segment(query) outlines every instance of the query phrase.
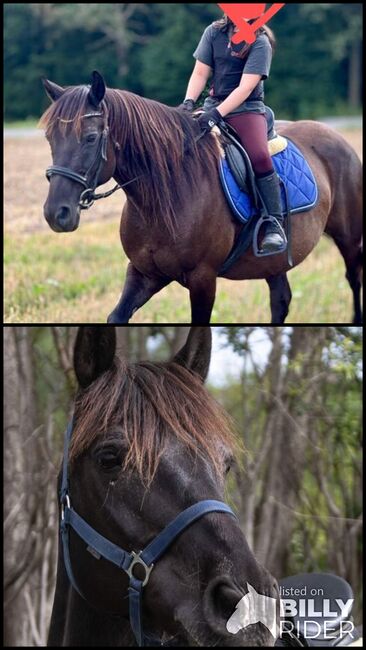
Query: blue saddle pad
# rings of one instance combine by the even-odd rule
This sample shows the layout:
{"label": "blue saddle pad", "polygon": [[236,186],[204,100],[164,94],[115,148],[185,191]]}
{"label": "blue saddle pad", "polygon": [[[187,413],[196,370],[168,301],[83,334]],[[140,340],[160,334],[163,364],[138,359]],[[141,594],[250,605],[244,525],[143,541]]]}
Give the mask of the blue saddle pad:
{"label": "blue saddle pad", "polygon": [[[310,167],[303,155],[293,142],[287,139],[288,145],[284,151],[272,156],[274,167],[278,175],[286,186],[290,214],[308,211],[315,206],[318,200],[318,189],[314,176]],[[234,214],[242,223],[246,223],[257,213],[251,196],[241,190],[237,184],[225,159],[220,160],[220,176],[225,195]],[[285,191],[281,185],[282,211],[286,214],[286,206]]]}

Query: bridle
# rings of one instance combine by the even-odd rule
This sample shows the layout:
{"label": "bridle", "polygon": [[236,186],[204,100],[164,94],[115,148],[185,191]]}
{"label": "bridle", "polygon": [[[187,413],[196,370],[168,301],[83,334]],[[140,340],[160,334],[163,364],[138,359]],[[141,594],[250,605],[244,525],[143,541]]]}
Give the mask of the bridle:
{"label": "bridle", "polygon": [[[221,512],[236,516],[228,505],[220,501],[212,500],[203,500],[192,505],[183,511],[160,532],[144,549],[137,552],[133,551],[126,551],[104,537],[93,528],[72,508],[69,489],[68,468],[68,461],[69,447],[73,429],[73,422],[71,419],[65,434],[61,489],[60,494],[61,514],[60,529],[65,567],[71,584],[81,597],[87,600],[78,588],[72,570],[69,545],[69,532],[70,526],[87,545],[87,550],[97,559],[103,558],[111,562],[124,571],[129,577],[128,595],[129,599],[129,621],[138,646],[163,645],[161,641],[143,632],[142,613],[142,601],[143,589],[148,583],[152,571],[156,563],[180,534],[192,524],[206,514],[214,512]],[[135,567],[141,567],[144,572],[143,578],[137,578],[134,572]]]}
{"label": "bridle", "polygon": [[[103,164],[107,159],[107,147],[109,131],[109,126],[105,123],[101,134],[99,138],[94,160],[84,175],[82,175],[66,167],[54,165],[47,168],[45,173],[48,181],[55,175],[59,175],[67,178],[80,184],[85,188],[80,196],[78,204],[81,209],[89,209],[93,204],[97,200],[108,197],[116,191],[125,187],[139,178],[139,176],[127,182],[122,185],[118,184],[113,188],[107,192],[100,194],[94,193],[98,183],[98,177]],[[104,114],[100,112],[91,112],[82,116],[82,119],[100,116]],[[96,167],[92,181],[88,179],[90,174],[94,167]],[[67,120],[71,122],[74,120]]]}

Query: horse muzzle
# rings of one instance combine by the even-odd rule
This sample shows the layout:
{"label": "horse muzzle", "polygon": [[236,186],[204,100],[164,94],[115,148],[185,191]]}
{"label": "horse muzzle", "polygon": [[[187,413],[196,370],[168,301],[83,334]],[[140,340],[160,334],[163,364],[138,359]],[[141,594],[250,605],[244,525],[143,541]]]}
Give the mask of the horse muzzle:
{"label": "horse muzzle", "polygon": [[75,206],[63,205],[54,210],[50,209],[47,202],[44,207],[44,216],[51,229],[55,232],[60,233],[73,232],[78,228],[80,220],[80,208]]}

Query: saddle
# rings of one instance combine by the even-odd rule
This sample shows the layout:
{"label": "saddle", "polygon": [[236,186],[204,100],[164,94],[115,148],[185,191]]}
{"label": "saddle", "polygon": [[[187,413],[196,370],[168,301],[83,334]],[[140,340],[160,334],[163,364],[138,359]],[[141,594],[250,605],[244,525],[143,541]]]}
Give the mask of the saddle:
{"label": "saddle", "polygon": [[[259,257],[258,232],[263,219],[268,217],[265,207],[259,198],[253,168],[249,157],[240,140],[235,128],[223,120],[217,129],[220,134],[223,148],[225,161],[239,192],[251,197],[253,208],[256,213],[261,213],[262,217],[257,223],[257,227],[253,232],[251,227],[246,227],[239,235],[229,256],[220,270],[219,275],[224,275],[252,242],[255,254]],[[269,152],[272,156],[285,150],[287,146],[287,140],[278,135],[275,130],[275,116],[273,110],[265,105],[265,115],[267,122],[267,135]],[[287,238],[289,243],[288,256],[290,267],[292,264],[290,233],[288,229],[289,222],[287,218],[286,222],[287,230]],[[224,188],[227,199],[232,202],[231,190]],[[221,166],[220,171],[221,181],[225,187],[224,173]],[[243,215],[237,215],[241,221]],[[237,207],[231,205],[235,212]]]}
{"label": "saddle", "polygon": [[[231,267],[252,244],[255,257],[263,257],[258,240],[261,226],[265,220],[273,220],[272,216],[268,215],[266,207],[257,190],[255,175],[248,155],[241,143],[235,129],[223,120],[213,130],[219,137],[222,155],[219,167],[219,174],[223,190],[234,217],[244,226],[238,234],[232,250],[219,271],[219,276],[224,276]],[[265,107],[266,112],[269,153],[273,161],[274,168],[277,173],[281,190],[282,212],[288,244],[287,253],[289,267],[293,266],[292,254],[291,215],[312,209],[318,201],[318,188],[312,171],[303,154],[289,138],[284,138],[276,133],[274,113],[269,107]]]}
{"label": "saddle", "polygon": [[[240,189],[244,192],[251,193],[255,201],[256,208],[258,206],[255,178],[250,160],[246,151],[243,147],[236,131],[231,125],[223,121],[220,125],[220,131],[224,138],[223,144],[226,161],[235,180]],[[275,127],[275,117],[272,109],[266,106],[267,133],[270,155],[284,150],[287,145],[287,141],[276,134]]]}
{"label": "saddle", "polygon": [[[263,257],[258,242],[260,228],[265,220],[274,220],[268,213],[266,207],[257,190],[255,175],[248,155],[241,143],[238,135],[234,128],[223,119],[210,131],[218,138],[221,154],[219,165],[219,175],[223,191],[234,218],[243,226],[238,233],[232,249],[218,273],[219,278],[224,276],[252,244],[254,256]],[[307,211],[315,207],[319,197],[317,184],[313,173],[302,152],[290,138],[278,135],[275,130],[275,117],[272,109],[266,106],[265,113],[267,123],[268,149],[280,182],[282,208],[288,245],[287,252],[289,266],[293,267],[291,240],[291,215]],[[203,111],[197,110],[193,116],[197,116]]]}

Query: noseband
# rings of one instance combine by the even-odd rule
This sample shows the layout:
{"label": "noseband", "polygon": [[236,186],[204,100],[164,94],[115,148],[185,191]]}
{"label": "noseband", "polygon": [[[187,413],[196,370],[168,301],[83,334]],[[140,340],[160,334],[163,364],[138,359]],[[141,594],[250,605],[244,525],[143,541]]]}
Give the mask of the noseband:
{"label": "noseband", "polygon": [[[87,550],[97,559],[103,558],[111,562],[124,571],[129,577],[128,595],[129,599],[129,621],[138,646],[158,646],[164,644],[150,635],[144,634],[142,619],[142,602],[143,588],[147,585],[152,571],[156,563],[180,534],[192,524],[206,514],[214,512],[221,512],[236,516],[228,505],[220,501],[212,500],[203,500],[192,505],[183,511],[160,532],[143,550],[129,552],[116,545],[101,535],[72,509],[69,489],[68,468],[68,461],[69,447],[74,423],[70,421],[65,435],[61,490],[60,494],[61,514],[60,530],[62,542],[64,562],[68,577],[75,590],[86,600],[77,585],[72,571],[69,544],[69,531],[71,526],[76,533],[87,545]],[[142,578],[135,577],[135,567],[141,567],[144,573]]]}

